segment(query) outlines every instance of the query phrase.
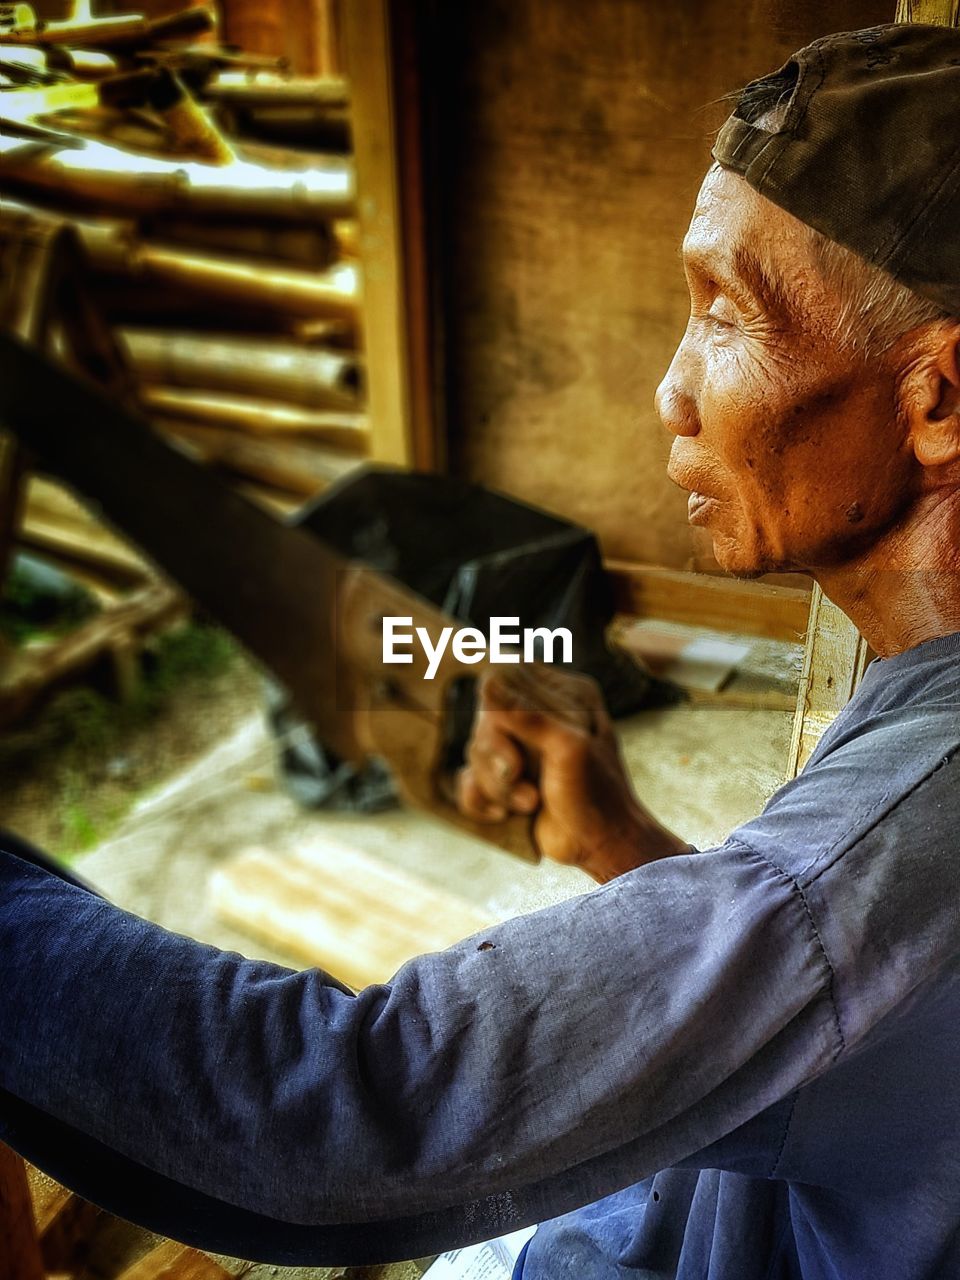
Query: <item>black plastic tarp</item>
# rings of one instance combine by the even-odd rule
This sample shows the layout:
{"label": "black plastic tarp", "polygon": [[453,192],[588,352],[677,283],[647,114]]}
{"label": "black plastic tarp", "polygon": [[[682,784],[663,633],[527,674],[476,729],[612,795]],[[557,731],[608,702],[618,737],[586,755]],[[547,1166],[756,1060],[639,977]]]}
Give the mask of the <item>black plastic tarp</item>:
{"label": "black plastic tarp", "polygon": [[[488,633],[491,617],[517,618],[519,628],[568,628],[573,636],[573,668],[598,680],[612,716],[675,700],[676,689],[652,678],[624,653],[608,648],[604,632],[613,615],[613,600],[596,539],[587,529],[481,486],[446,476],[371,468],[355,473],[295,515],[294,520],[341,553],[396,579],[465,624]],[[378,810],[396,800],[387,769],[376,761],[359,770],[333,756],[292,714],[280,690],[272,690],[269,713],[282,744],[281,765],[285,783],[305,806]],[[473,681],[465,683],[454,711],[454,753],[463,752],[472,718]]]}

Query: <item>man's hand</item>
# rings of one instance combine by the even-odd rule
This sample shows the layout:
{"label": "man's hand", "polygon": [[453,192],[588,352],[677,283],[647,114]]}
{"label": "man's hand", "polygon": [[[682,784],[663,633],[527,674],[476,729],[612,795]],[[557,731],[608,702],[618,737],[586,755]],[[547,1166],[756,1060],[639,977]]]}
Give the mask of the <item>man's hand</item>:
{"label": "man's hand", "polygon": [[557,861],[578,866],[601,883],[652,860],[689,851],[689,846],[657,823],[637,800],[622,760],[618,741],[597,685],[591,678],[541,667],[520,667],[485,677],[481,684],[477,712],[467,752],[467,763],[458,776],[457,801],[462,812],[475,820],[493,823],[504,820],[509,813],[534,814],[534,839],[542,854]]}

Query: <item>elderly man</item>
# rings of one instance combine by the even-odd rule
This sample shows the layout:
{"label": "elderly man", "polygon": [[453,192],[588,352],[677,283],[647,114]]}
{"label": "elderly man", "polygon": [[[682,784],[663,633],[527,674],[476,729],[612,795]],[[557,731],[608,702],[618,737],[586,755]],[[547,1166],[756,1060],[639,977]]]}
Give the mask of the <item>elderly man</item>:
{"label": "elderly man", "polygon": [[[318,971],[295,974],[171,936],[38,867],[22,847],[0,854],[0,1112],[5,1140],[101,1203],[185,1240],[272,1261],[364,1260],[415,1255],[542,1221],[516,1271],[527,1280],[782,1280],[943,1280],[960,1275],[960,912],[957,905],[960,805],[960,34],[931,28],[885,28],[826,39],[799,53],[781,73],[748,87],[720,137],[683,249],[693,308],[686,334],[658,395],[664,422],[675,434],[670,474],[691,493],[690,519],[710,530],[719,562],[738,575],[800,568],[813,573],[881,655],[801,776],[719,847],[699,853],[658,825],[631,793],[604,710],[575,680],[566,689],[593,709],[590,733],[547,720],[515,690],[488,684],[460,791],[464,809],[495,822],[509,810],[533,812],[544,852],[585,866],[605,887],[405,966],[391,984],[351,995]],[[523,777],[527,751],[540,755],[537,787]]]}

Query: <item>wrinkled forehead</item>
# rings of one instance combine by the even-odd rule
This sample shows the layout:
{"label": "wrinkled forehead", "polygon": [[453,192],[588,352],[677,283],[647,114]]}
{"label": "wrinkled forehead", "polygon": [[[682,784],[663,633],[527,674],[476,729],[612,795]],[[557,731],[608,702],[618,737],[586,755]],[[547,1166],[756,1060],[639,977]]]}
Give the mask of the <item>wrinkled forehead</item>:
{"label": "wrinkled forehead", "polygon": [[756,191],[740,176],[715,164],[705,176],[681,250],[689,277],[707,277],[742,294],[749,295],[770,312],[794,312],[793,297],[799,285],[808,288],[817,272],[810,233],[803,223]]}
{"label": "wrinkled forehead", "polygon": [[732,249],[741,244],[748,246],[764,261],[776,260],[783,256],[797,256],[809,247],[809,232],[801,221],[757,192],[737,174],[714,163],[703,180],[684,240],[684,253],[722,257],[732,257]]}

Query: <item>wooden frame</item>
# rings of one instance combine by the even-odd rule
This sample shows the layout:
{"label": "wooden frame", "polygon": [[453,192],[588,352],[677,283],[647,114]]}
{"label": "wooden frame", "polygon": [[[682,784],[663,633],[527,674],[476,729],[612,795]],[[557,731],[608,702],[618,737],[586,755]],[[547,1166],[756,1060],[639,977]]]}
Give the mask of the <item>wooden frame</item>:
{"label": "wooden frame", "polygon": [[788,765],[788,777],[795,777],[803,768],[823,734],[852,696],[872,655],[868,645],[852,622],[824,596],[819,586],[815,586],[811,602],[806,644]]}
{"label": "wooden frame", "polygon": [[811,597],[809,589],[743,581],[724,576],[689,572],[612,560],[605,563],[613,585],[615,604],[618,612],[799,644],[803,639],[807,628]]}
{"label": "wooden frame", "polygon": [[[100,1231],[109,1232],[119,1221],[29,1166],[14,1150],[0,1142],[0,1241],[3,1249],[4,1277],[16,1280],[66,1280],[79,1272],[86,1249]],[[205,1253],[170,1240],[153,1243],[157,1238],[144,1231],[142,1241],[150,1246],[137,1261],[111,1272],[119,1280],[230,1280],[231,1272]]]}
{"label": "wooden frame", "polygon": [[45,1274],[35,1227],[25,1167],[21,1158],[9,1148],[0,1143],[0,1237],[4,1242],[4,1250],[10,1270],[9,1274],[17,1280],[44,1280]]}
{"label": "wooden frame", "polygon": [[442,460],[431,367],[430,297],[427,276],[420,138],[419,85],[411,12],[403,5],[393,5],[387,0],[351,0],[342,10],[342,36],[346,70],[351,85],[351,117],[358,198],[358,217],[363,278],[362,327],[366,360],[372,459],[433,470]]}
{"label": "wooden frame", "polygon": [[950,26],[960,26],[960,0],[898,0],[895,21],[902,23],[914,22]]}

